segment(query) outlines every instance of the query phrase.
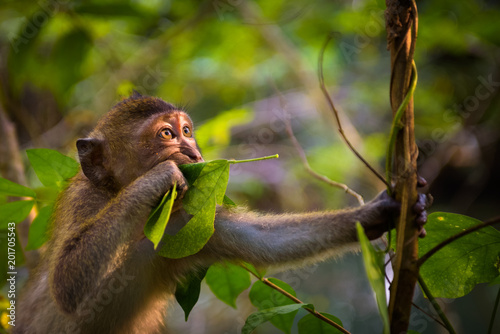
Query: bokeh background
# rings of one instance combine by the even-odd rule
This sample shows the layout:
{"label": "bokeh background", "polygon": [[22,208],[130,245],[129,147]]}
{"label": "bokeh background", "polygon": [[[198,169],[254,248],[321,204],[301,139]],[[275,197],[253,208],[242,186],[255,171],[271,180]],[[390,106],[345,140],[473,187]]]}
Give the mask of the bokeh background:
{"label": "bokeh background", "polygon": [[[319,90],[317,75],[318,55],[327,35],[332,31],[335,37],[325,53],[324,73],[327,86],[341,114],[346,134],[368,161],[382,171],[391,118],[389,99],[390,61],[386,46],[384,19],[385,2],[380,0],[328,1],[291,0],[255,1],[233,0],[186,1],[142,0],[121,1],[3,0],[0,4],[0,111],[2,123],[0,169],[2,176],[17,180],[26,176],[27,185],[37,187],[38,180],[28,165],[24,150],[30,148],[51,148],[75,157],[75,139],[87,135],[100,116],[134,89],[143,94],[157,96],[188,110],[198,128],[197,137],[206,159],[225,158],[244,159],[279,153],[279,160],[234,165],[227,194],[236,202],[264,212],[292,212],[341,208],[357,202],[342,191],[315,180],[306,172],[286,132],[283,120],[288,119],[314,170],[333,179],[347,184],[369,200],[384,186],[357,160],[340,139],[334,119]],[[415,56],[420,78],[415,95],[416,138],[420,148],[419,169],[436,201],[431,211],[449,211],[486,219],[500,214],[500,97],[500,5],[494,0],[417,1],[419,12],[419,33]],[[317,309],[336,315],[352,333],[379,333],[382,325],[359,255],[351,254],[342,258],[276,275],[294,287],[301,299],[315,304]],[[205,286],[201,299],[186,324],[179,307],[172,303],[170,322],[175,333],[238,333],[252,307],[243,292],[236,311],[218,301]],[[439,301],[459,333],[486,333],[497,288],[479,285],[468,295],[453,301]],[[423,333],[445,333],[420,311],[413,310],[411,328]],[[12,159],[5,124],[14,124],[16,142],[24,164]],[[434,312],[418,291],[415,302],[427,312]],[[271,325],[263,325],[255,333],[277,333]],[[500,332],[500,319],[496,320],[495,331]]]}

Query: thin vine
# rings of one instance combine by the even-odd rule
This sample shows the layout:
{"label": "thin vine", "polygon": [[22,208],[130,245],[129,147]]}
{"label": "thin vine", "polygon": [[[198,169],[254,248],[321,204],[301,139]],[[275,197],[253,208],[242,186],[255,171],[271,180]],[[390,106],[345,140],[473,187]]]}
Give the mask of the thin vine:
{"label": "thin vine", "polygon": [[326,48],[329,43],[333,38],[333,34],[329,34],[326,39],[321,50],[319,55],[318,66],[318,77],[321,89],[335,117],[338,126],[338,130],[341,136],[350,149],[366,167],[370,169],[376,177],[378,177],[388,188],[389,185],[381,174],[364,159],[361,155],[354,147],[348,139],[345,134],[340,120],[338,112],[334,104],[332,99],[329,94],[325,84],[323,72],[323,61],[324,55]]}
{"label": "thin vine", "polygon": [[[412,78],[409,89],[405,97],[394,116],[390,132],[389,143],[387,147],[386,162],[386,184],[391,185],[393,171],[393,167],[392,160],[397,134],[403,126],[401,123],[401,119],[409,103],[413,96],[416,86],[418,79],[417,69],[414,61],[412,61]],[[388,190],[389,195],[392,195],[392,187],[388,186],[387,190]]]}

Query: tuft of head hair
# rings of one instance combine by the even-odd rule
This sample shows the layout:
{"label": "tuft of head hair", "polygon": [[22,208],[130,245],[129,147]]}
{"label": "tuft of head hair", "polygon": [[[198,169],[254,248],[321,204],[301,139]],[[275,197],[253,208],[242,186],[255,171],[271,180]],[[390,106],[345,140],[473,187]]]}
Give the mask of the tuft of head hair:
{"label": "tuft of head hair", "polygon": [[120,137],[120,131],[124,134],[130,131],[135,127],[137,123],[159,113],[171,113],[180,109],[173,105],[164,101],[160,98],[143,95],[136,91],[134,91],[130,97],[119,102],[111,108],[109,112],[99,121],[91,135],[95,135],[99,137],[99,133],[109,138]]}
{"label": "tuft of head hair", "polygon": [[110,113],[126,113],[135,118],[146,118],[157,113],[170,112],[176,110],[180,110],[175,106],[166,102],[159,98],[145,95],[142,95],[136,91],[133,91],[133,94],[128,98],[117,103],[110,111]]}

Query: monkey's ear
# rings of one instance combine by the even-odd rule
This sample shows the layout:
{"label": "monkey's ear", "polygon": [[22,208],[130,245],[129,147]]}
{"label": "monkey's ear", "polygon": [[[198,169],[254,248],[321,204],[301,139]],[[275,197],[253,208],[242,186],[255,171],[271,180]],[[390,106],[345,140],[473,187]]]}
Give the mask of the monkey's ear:
{"label": "monkey's ear", "polygon": [[83,138],[77,140],[76,144],[78,152],[80,163],[84,174],[91,182],[97,186],[105,185],[106,181],[109,177],[109,175],[104,165],[104,153],[102,140],[94,138]]}
{"label": "monkey's ear", "polygon": [[132,95],[129,97],[133,99],[138,99],[143,97],[142,94],[141,94],[136,90],[135,89],[132,91]]}

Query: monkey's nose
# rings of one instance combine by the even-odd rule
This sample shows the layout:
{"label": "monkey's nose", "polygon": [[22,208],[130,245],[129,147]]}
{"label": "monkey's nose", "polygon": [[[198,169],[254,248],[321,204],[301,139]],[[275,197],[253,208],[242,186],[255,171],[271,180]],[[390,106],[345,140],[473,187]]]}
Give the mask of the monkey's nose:
{"label": "monkey's nose", "polygon": [[198,151],[190,150],[186,152],[185,151],[185,155],[189,157],[193,162],[202,162],[204,161],[201,155]]}
{"label": "monkey's nose", "polygon": [[204,160],[199,152],[194,152],[194,154],[188,156],[190,157],[190,158],[196,162],[203,162]]}

